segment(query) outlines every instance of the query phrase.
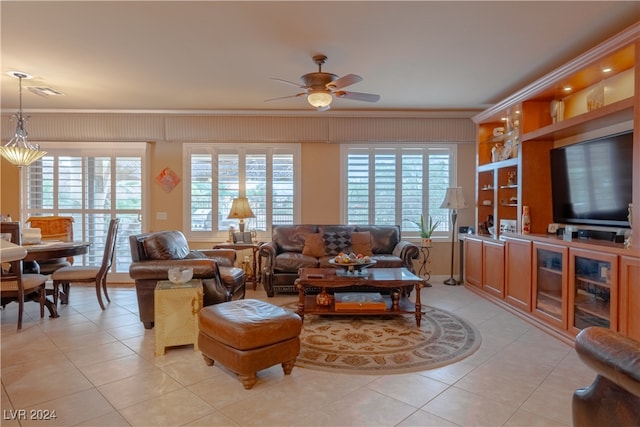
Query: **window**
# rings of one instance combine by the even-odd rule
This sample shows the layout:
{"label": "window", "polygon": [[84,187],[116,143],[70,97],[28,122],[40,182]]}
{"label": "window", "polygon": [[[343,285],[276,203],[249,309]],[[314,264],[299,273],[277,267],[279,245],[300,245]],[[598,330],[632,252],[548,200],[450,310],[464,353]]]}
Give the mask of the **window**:
{"label": "window", "polygon": [[299,221],[299,210],[296,194],[299,188],[300,172],[299,168],[300,148],[299,144],[184,144],[186,181],[190,183],[189,191],[184,195],[188,199],[185,204],[190,207],[190,215],[185,215],[186,220],[185,229],[190,230],[191,236],[205,240],[227,238],[230,225],[238,230],[238,220],[227,218],[234,197],[247,196],[255,218],[246,219],[246,231],[255,230],[263,237],[269,235],[273,224],[290,224]]}
{"label": "window", "polygon": [[445,196],[447,187],[454,185],[456,148],[455,144],[419,144],[404,144],[400,147],[393,145],[346,145],[342,148],[345,182],[344,194],[346,223],[354,224],[400,225],[406,237],[418,237],[418,227],[410,221],[419,221],[421,214],[432,217],[434,221],[441,221],[433,236],[448,236],[450,231],[449,210],[439,208]]}
{"label": "window", "polygon": [[127,235],[140,233],[142,229],[143,191],[142,181],[145,144],[134,143],[112,144],[88,143],[86,148],[77,148],[78,144],[52,143],[43,143],[41,147],[49,153],[26,169],[23,188],[26,217],[48,215],[70,216],[74,218],[74,240],[92,242],[88,255],[75,258],[75,265],[101,265],[109,222],[113,216],[121,219],[117,240],[112,271],[127,274],[131,259]]}

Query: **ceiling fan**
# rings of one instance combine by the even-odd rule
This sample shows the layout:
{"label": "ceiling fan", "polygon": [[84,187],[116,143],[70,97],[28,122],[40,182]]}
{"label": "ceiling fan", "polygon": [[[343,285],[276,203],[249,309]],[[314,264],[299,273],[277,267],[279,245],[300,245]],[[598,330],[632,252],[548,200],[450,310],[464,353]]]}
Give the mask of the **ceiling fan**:
{"label": "ceiling fan", "polygon": [[348,74],[341,77],[331,73],[322,72],[322,66],[328,58],[324,55],[315,55],[313,58],[314,63],[318,65],[318,71],[306,74],[300,77],[302,85],[282,79],[274,78],[273,79],[287,84],[294,85],[304,91],[293,95],[269,99],[264,102],[267,102],[282,99],[306,96],[309,103],[320,111],[325,111],[329,109],[334,97],[349,99],[367,102],[376,102],[380,99],[380,95],[366,93],[343,91],[342,88],[359,82],[363,80],[360,76],[353,74]]}

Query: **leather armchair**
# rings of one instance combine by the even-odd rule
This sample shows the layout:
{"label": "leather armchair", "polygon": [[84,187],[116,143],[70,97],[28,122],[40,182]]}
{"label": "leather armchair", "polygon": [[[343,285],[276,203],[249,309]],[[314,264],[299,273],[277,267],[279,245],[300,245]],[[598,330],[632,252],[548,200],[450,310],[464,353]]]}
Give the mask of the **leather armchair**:
{"label": "leather armchair", "polygon": [[588,387],[576,390],[573,396],[572,411],[574,425],[583,427],[616,426],[640,426],[640,342],[611,330],[600,327],[587,327],[576,336],[575,349],[579,357],[586,365],[595,370],[597,375],[593,383]]}
{"label": "leather armchair", "polygon": [[194,273],[193,278],[202,280],[204,289],[203,306],[211,305],[244,298],[245,294],[245,274],[242,269],[234,266],[236,258],[236,251],[227,249],[190,250],[186,239],[182,232],[175,230],[141,234],[129,236],[132,260],[129,271],[130,276],[135,280],[140,319],[147,330],[154,326],[154,292],[157,282],[161,280],[168,280],[168,270],[175,267],[188,268],[193,268]]}

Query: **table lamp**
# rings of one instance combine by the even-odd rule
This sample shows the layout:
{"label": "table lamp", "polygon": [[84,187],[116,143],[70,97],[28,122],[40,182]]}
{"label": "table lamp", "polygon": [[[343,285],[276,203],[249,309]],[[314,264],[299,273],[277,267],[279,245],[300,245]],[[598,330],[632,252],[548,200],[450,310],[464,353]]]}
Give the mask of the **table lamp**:
{"label": "table lamp", "polygon": [[462,187],[447,187],[445,198],[440,207],[443,208],[451,209],[452,236],[451,255],[451,270],[450,278],[444,281],[444,285],[457,285],[460,283],[453,277],[454,259],[454,246],[456,229],[457,209],[468,208],[463,196]]}
{"label": "table lamp", "polygon": [[245,218],[255,218],[255,216],[251,209],[247,197],[239,197],[233,199],[232,206],[229,214],[227,219],[239,219],[239,231],[244,233],[245,229]]}

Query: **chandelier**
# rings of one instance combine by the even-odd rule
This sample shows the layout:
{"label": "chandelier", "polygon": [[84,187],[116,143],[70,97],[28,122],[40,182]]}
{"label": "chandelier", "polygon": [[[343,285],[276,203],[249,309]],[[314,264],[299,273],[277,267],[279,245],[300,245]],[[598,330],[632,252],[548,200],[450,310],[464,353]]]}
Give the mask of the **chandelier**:
{"label": "chandelier", "polygon": [[4,145],[0,147],[0,154],[11,163],[19,167],[28,166],[48,153],[41,150],[38,144],[31,144],[28,140],[28,134],[24,127],[29,117],[23,117],[22,106],[22,79],[29,79],[32,77],[25,73],[15,71],[11,71],[7,74],[19,79],[19,110],[17,114],[13,116],[17,119],[17,126],[14,136]]}

